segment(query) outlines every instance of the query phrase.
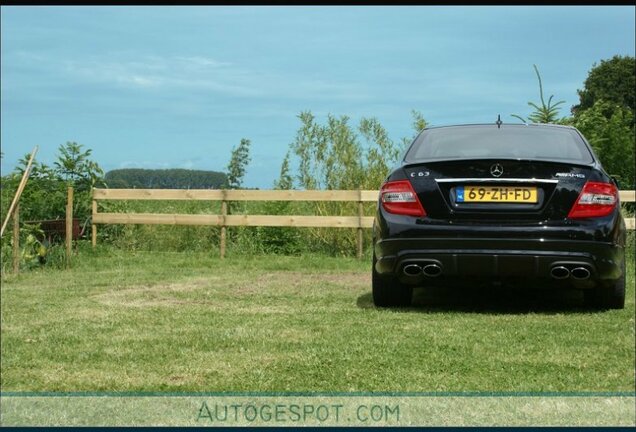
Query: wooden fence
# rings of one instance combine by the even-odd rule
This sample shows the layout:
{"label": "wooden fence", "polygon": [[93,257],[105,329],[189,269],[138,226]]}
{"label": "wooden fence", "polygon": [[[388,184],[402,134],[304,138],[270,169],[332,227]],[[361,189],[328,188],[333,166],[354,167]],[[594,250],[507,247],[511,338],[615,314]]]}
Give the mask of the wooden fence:
{"label": "wooden fence", "polygon": [[[619,195],[621,203],[636,202],[636,190],[625,190],[623,191],[619,191]],[[627,229],[636,229],[636,218],[632,217],[633,218],[626,218],[626,223]]]}
{"label": "wooden fence", "polygon": [[[379,192],[375,190],[329,190],[325,191],[267,190],[184,190],[152,189],[94,189],[92,207],[92,245],[96,245],[97,224],[149,224],[221,226],[220,253],[224,258],[226,247],[226,227],[235,226],[302,227],[320,227],[357,228],[357,250],[358,258],[362,256],[363,229],[372,227],[374,216],[364,216],[363,203],[377,201]],[[227,203],[233,201],[314,201],[337,202],[358,202],[358,216],[264,215],[229,215]],[[186,200],[221,201],[221,214],[164,214],[98,213],[98,200]]]}
{"label": "wooden fence", "polygon": [[[92,245],[96,246],[97,232],[97,224],[153,224],[221,226],[220,253],[224,258],[226,246],[226,227],[235,226],[304,227],[357,228],[357,248],[358,258],[362,255],[363,228],[372,228],[374,216],[364,216],[363,203],[377,201],[379,190],[329,190],[325,191],[267,190],[188,190],[166,189],[94,189],[92,205]],[[358,202],[358,215],[354,216],[238,215],[228,214],[228,203],[232,201],[314,201],[337,202]],[[184,200],[221,201],[221,214],[160,214],[138,213],[98,213],[98,204],[99,200]],[[635,202],[636,192],[632,191],[620,191],[621,202]],[[636,227],[634,218],[627,218],[626,223],[629,230]]]}

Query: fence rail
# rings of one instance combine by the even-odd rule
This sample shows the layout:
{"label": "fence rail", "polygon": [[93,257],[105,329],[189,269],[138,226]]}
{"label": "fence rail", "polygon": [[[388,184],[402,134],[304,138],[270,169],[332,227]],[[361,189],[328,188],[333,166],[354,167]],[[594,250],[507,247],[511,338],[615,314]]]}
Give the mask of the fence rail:
{"label": "fence rail", "polygon": [[[92,245],[96,246],[97,224],[149,224],[221,226],[221,256],[225,256],[225,247],[226,227],[239,226],[358,228],[358,256],[362,256],[362,230],[372,227],[374,217],[363,214],[363,203],[377,201],[379,190],[330,190],[326,191],[254,190],[179,190],[157,189],[94,189],[92,207]],[[358,202],[358,216],[317,216],[283,215],[227,215],[227,203],[233,201],[314,201],[337,202]],[[221,201],[221,214],[160,214],[138,213],[98,213],[98,204],[99,200],[186,200]],[[620,191],[620,199],[623,203],[636,201],[636,190]],[[627,229],[636,229],[635,218],[626,218]]]}
{"label": "fence rail", "polygon": [[168,189],[94,189],[93,199],[100,200],[182,200],[233,201],[349,201],[375,202],[378,198],[379,190],[306,190],[302,191],[296,190],[190,190]]}
{"label": "fence rail", "polygon": [[[363,207],[364,202],[373,202],[377,201],[379,190],[333,190],[321,191],[309,190],[305,191],[287,190],[177,190],[155,189],[94,189],[92,208],[92,245],[96,246],[97,224],[153,224],[221,226],[220,256],[224,258],[226,246],[226,228],[234,226],[293,227],[316,227],[357,228],[357,256],[362,257],[363,241],[363,229],[372,227],[374,217],[364,216]],[[227,211],[227,203],[234,201],[299,201],[358,202],[358,216],[278,215],[230,215]],[[221,201],[221,214],[159,214],[137,213],[98,213],[98,200],[188,200]]]}

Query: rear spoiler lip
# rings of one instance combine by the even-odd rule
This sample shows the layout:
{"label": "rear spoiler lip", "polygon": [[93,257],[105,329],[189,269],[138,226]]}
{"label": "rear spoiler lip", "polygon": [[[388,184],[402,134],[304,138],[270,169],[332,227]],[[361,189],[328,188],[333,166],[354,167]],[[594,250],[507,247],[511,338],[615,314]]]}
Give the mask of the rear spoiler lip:
{"label": "rear spoiler lip", "polygon": [[556,184],[560,181],[557,179],[548,179],[526,178],[443,178],[439,179],[435,179],[436,182],[441,183],[460,182],[489,183],[495,182],[502,183],[539,183]]}
{"label": "rear spoiler lip", "polygon": [[500,158],[495,158],[489,157],[487,158],[464,158],[432,159],[413,161],[408,162],[403,159],[401,167],[404,168],[409,168],[416,167],[421,165],[442,163],[449,162],[483,161],[487,161],[489,160],[494,162],[501,161],[511,161],[522,162],[520,161],[530,162],[551,163],[581,168],[596,168],[597,166],[596,162],[586,163],[568,160],[560,161],[549,159],[536,159],[514,158],[508,158],[504,157]]}

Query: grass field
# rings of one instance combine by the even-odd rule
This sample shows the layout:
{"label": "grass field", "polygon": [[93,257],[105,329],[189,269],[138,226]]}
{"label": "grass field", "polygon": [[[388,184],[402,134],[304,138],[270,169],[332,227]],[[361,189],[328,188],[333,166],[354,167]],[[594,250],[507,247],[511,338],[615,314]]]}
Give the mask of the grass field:
{"label": "grass field", "polygon": [[350,258],[258,256],[231,256],[224,261],[199,253],[134,253],[102,248],[94,252],[82,246],[71,270],[36,270],[16,276],[4,275],[1,294],[1,387],[3,391],[321,391],[347,392],[367,391],[458,392],[464,391],[523,392],[634,391],[634,264],[628,264],[627,302],[625,310],[599,312],[583,308],[579,293],[518,292],[470,287],[459,291],[416,290],[414,307],[404,310],[384,310],[373,308],[370,290],[370,262]]}

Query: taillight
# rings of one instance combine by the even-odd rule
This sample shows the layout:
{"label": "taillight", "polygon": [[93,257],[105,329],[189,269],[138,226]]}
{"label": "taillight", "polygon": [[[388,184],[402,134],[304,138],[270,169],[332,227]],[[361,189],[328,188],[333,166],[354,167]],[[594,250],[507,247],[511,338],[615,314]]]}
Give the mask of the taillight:
{"label": "taillight", "polygon": [[383,207],[387,212],[395,214],[415,216],[424,217],[426,213],[410,183],[408,180],[386,182],[382,187],[380,193],[380,199]]}
{"label": "taillight", "polygon": [[584,186],[576,202],[568,214],[568,218],[582,218],[601,217],[609,215],[614,209],[618,201],[618,191],[615,185],[610,183],[592,182],[587,182]]}

